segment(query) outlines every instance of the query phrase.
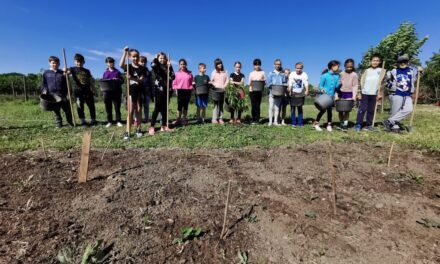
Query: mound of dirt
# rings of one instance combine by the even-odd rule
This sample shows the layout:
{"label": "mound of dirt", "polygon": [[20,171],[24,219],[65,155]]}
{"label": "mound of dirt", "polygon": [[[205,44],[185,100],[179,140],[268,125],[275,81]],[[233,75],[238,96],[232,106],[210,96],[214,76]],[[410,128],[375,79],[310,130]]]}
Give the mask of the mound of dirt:
{"label": "mound of dirt", "polygon": [[[249,148],[238,150],[127,149],[109,150],[101,162],[102,150],[92,150],[88,183],[78,184],[79,150],[49,152],[49,158],[45,161],[41,152],[1,153],[0,176],[0,263],[58,263],[57,256],[59,251],[69,249],[75,264],[80,262],[86,246],[102,238],[108,250],[107,261],[111,263],[239,263],[238,252],[249,257],[249,263],[440,263],[440,228],[418,223],[421,219],[440,220],[440,157],[429,153],[396,147],[390,167],[386,165],[389,145],[348,144],[336,144],[332,150],[336,177],[337,214],[333,216],[328,145],[322,142],[309,145],[280,148]],[[231,193],[226,238],[220,240],[228,181],[231,180]],[[186,227],[201,228],[202,234],[174,244],[175,238],[182,237],[181,229]]]}

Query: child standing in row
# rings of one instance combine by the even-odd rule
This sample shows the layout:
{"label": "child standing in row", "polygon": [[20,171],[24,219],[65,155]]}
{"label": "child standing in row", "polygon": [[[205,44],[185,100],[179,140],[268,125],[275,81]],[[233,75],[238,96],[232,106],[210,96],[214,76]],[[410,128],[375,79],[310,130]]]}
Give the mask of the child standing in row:
{"label": "child standing in row", "polygon": [[[242,88],[244,84],[245,75],[241,72],[241,66],[242,68],[241,62],[238,61],[234,63],[234,69],[235,69],[234,73],[231,73],[229,82],[233,85],[235,89],[239,89],[240,95],[240,100],[244,100],[244,92]],[[230,123],[233,124],[235,123],[240,124],[241,122],[242,109],[235,109],[231,108],[231,118]],[[235,120],[235,114],[237,115]]]}
{"label": "child standing in row", "polygon": [[76,100],[77,108],[78,115],[81,121],[81,124],[84,128],[88,125],[85,118],[84,107],[85,103],[89,109],[90,115],[91,120],[90,125],[97,125],[96,116],[95,104],[94,99],[94,93],[92,89],[92,84],[93,78],[89,70],[83,67],[85,63],[84,57],[80,54],[75,54],[74,58],[75,66],[70,68],[69,71],[71,74],[75,84],[74,95]]}
{"label": "child standing in row", "polygon": [[[281,102],[281,107],[279,115],[279,120],[281,120],[281,125],[286,125],[285,122],[287,106],[289,103],[289,95],[286,90],[286,94],[282,97]],[[285,80],[284,81],[285,84],[288,85],[288,79],[291,72],[292,71],[288,68],[284,69]]]}
{"label": "child standing in row", "polygon": [[[141,112],[142,102],[141,100],[142,96],[143,82],[147,75],[147,71],[146,68],[139,64],[139,52],[135,49],[129,49],[125,46],[123,55],[121,57],[120,63],[120,67],[127,73],[127,66],[125,62],[126,57],[129,56],[132,63],[128,64],[129,86],[129,94],[127,94],[127,102],[130,102],[131,108],[131,112],[134,117],[134,124],[136,127],[136,136],[139,137],[143,136],[141,129]],[[125,132],[124,138],[127,139],[129,138],[128,132]]]}
{"label": "child standing in row", "polygon": [[[224,69],[224,67],[222,62],[218,57],[214,62],[215,69],[213,71],[211,75],[211,83],[215,88],[219,89],[224,90],[228,83],[228,80],[227,73]],[[223,117],[223,116],[223,115],[224,94],[223,94],[218,101],[214,101],[213,103],[214,105],[212,117],[212,123],[215,124],[224,124]]]}
{"label": "child standing in row", "polygon": [[62,123],[61,108],[64,112],[66,117],[67,122],[72,126],[74,125],[72,119],[72,115],[69,102],[67,98],[67,90],[66,73],[65,73],[59,69],[60,62],[59,58],[54,56],[50,56],[48,60],[51,69],[44,71],[42,78],[41,91],[42,94],[53,94],[60,97],[61,101],[58,107],[54,109],[54,113],[56,122],[56,128],[60,128],[64,125]]}
{"label": "child standing in row", "polygon": [[[340,74],[340,83],[341,87],[339,91],[335,95],[336,100],[342,99],[343,100],[351,100],[356,101],[356,99],[359,83],[358,75],[355,71],[354,64],[355,64],[353,59],[347,59],[344,63],[345,71]],[[349,117],[350,112],[339,112],[339,119],[341,123],[339,129],[343,131],[347,131],[348,127],[348,123]]]}
{"label": "child standing in row", "polygon": [[144,113],[142,121],[144,123],[148,123],[149,117],[149,107],[152,94],[151,73],[148,68],[147,63],[148,59],[144,56],[140,56],[139,63],[141,66],[145,67],[146,71],[146,75],[142,82],[141,99],[141,103],[143,106],[143,111]]}
{"label": "child standing in row", "polygon": [[[291,97],[298,96],[308,96],[308,75],[303,71],[303,67],[304,67],[302,62],[295,63],[295,72],[290,73],[289,77],[288,86],[288,91]],[[295,106],[291,105],[291,124],[294,128],[296,126],[303,127],[303,106]],[[296,116],[296,107],[298,110],[298,116]]]}
{"label": "child standing in row", "polygon": [[358,111],[357,116],[355,131],[360,132],[364,118],[366,112],[366,126],[364,129],[367,131],[371,131],[374,129],[372,121],[373,123],[374,112],[376,108],[376,101],[381,99],[381,95],[377,93],[381,84],[379,83],[383,78],[385,74],[385,70],[378,67],[381,63],[381,57],[376,54],[371,57],[371,67],[366,70],[362,75],[361,80],[361,99]]}
{"label": "child standing in row", "polygon": [[256,124],[259,123],[260,119],[260,108],[262,97],[262,91],[253,91],[252,86],[252,81],[261,81],[265,82],[266,78],[265,73],[261,68],[262,63],[260,59],[258,59],[258,58],[253,60],[254,69],[249,75],[249,83],[248,81],[249,89],[249,95],[251,102],[251,104],[252,124]]}
{"label": "child standing in row", "polygon": [[117,125],[118,127],[122,127],[121,118],[121,110],[120,112],[122,90],[121,85],[123,81],[120,71],[115,68],[115,60],[111,57],[107,57],[105,61],[107,65],[107,69],[105,71],[103,75],[103,80],[111,80],[115,82],[114,90],[111,90],[103,92],[104,101],[107,117],[107,123],[106,127],[110,127],[112,125],[113,121],[112,109],[114,105]]}
{"label": "child standing in row", "polygon": [[[333,60],[328,63],[328,67],[323,73],[320,80],[319,89],[321,94],[326,94],[332,97],[334,102],[335,92],[340,86],[339,82],[340,78],[339,73],[339,68],[340,64],[339,61]],[[319,122],[324,113],[327,112],[327,131],[332,132],[332,112],[333,104],[326,109],[321,110],[318,114],[316,119],[313,125],[314,129],[318,131],[322,131],[321,127],[319,126]]]}
{"label": "child standing in row", "polygon": [[[208,98],[209,94],[207,93],[208,94],[203,94],[197,95],[196,93],[196,99],[197,113],[196,111],[197,118],[197,122],[198,124],[202,124],[205,122],[206,110],[208,103]],[[201,86],[209,86],[210,80],[209,76],[207,75],[206,74],[206,64],[200,62],[198,66],[199,74],[195,76],[193,84],[195,88]]]}
{"label": "child standing in row", "polygon": [[[177,95],[178,108],[177,113],[177,118],[174,124],[179,125],[183,123],[185,126],[188,122],[187,116],[188,112],[188,106],[190,101],[193,83],[193,76],[191,72],[187,68],[187,63],[185,59],[180,59],[179,64],[180,70],[175,74],[175,78],[172,84],[172,86],[175,91]],[[181,119],[183,114],[183,120]]]}
{"label": "child standing in row", "polygon": [[279,112],[281,105],[282,96],[274,96],[272,93],[272,85],[285,85],[285,76],[282,70],[282,64],[280,59],[276,59],[274,62],[274,70],[268,74],[266,83],[269,88],[269,121],[268,125],[271,126],[273,125],[278,126],[279,124],[278,122]]}

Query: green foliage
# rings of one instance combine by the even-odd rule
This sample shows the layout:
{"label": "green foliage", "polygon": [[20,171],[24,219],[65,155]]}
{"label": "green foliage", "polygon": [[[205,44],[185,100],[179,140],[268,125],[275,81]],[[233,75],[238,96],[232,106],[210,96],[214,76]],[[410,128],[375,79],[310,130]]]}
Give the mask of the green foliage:
{"label": "green foliage", "polygon": [[419,53],[422,46],[426,41],[429,38],[426,36],[421,39],[419,39],[416,31],[415,26],[412,22],[403,22],[399,27],[396,32],[390,34],[385,37],[378,45],[374,47],[370,47],[364,55],[363,59],[359,66],[360,69],[364,69],[368,68],[373,54],[377,53],[382,56],[383,60],[386,64],[386,69],[389,70],[396,66],[396,62],[397,58],[400,54],[408,54],[413,65],[420,65],[420,62],[418,58]]}
{"label": "green foliage", "polygon": [[238,258],[239,260],[239,264],[246,264],[250,263],[248,261],[248,253],[246,251],[242,251],[240,249],[237,253]]}
{"label": "green foliage", "polygon": [[[245,99],[247,98],[245,90],[243,86],[239,86],[234,84],[228,84],[226,88],[225,89],[225,98],[227,98],[227,103],[231,109],[235,109],[237,111],[247,111],[248,109],[248,101]],[[244,97],[242,100],[241,95],[241,90],[244,95]]]}
{"label": "green foliage", "polygon": [[59,250],[59,251],[57,255],[57,260],[62,264],[70,264],[74,263],[73,259],[73,255],[71,250],[69,249],[71,248],[66,248]]}
{"label": "green foliage", "polygon": [[185,227],[181,229],[181,236],[176,238],[172,241],[172,244],[180,244],[193,239],[197,237],[200,237],[203,233],[202,228]]}
{"label": "green foliage", "polygon": [[433,101],[440,102],[440,53],[434,53],[430,60],[426,62],[426,67],[424,70],[422,77],[423,88],[422,91],[427,97],[428,101]]}
{"label": "green foliage", "polygon": [[107,247],[103,248],[100,246],[103,246],[103,240],[97,240],[95,243],[91,244],[87,244],[86,248],[82,257],[82,261],[81,264],[94,264],[103,263],[108,259],[109,255],[109,250],[111,250],[111,247]]}

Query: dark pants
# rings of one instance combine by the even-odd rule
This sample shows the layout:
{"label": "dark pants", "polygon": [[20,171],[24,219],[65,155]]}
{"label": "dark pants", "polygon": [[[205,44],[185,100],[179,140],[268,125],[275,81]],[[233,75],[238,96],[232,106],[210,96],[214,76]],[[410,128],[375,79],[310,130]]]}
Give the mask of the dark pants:
{"label": "dark pants", "polygon": [[360,102],[359,109],[357,115],[357,119],[356,124],[358,125],[362,125],[366,112],[366,124],[367,126],[371,126],[373,121],[374,113],[375,108],[376,104],[377,95],[368,95],[362,94],[362,97]]}
{"label": "dark pants", "polygon": [[179,112],[186,111],[188,110],[188,106],[190,101],[191,95],[191,90],[187,90],[179,89],[177,93],[178,93],[177,98],[178,106],[178,110]]}
{"label": "dark pants", "polygon": [[75,95],[78,115],[82,122],[85,120],[84,105],[85,103],[89,109],[90,115],[90,117],[92,121],[96,120],[96,115],[95,104],[93,94],[86,94],[80,93],[82,94],[77,94]]}
{"label": "dark pants", "polygon": [[[231,119],[234,119],[235,117],[235,113],[236,111],[233,109],[232,108],[231,115]],[[237,111],[237,115],[237,119],[241,119],[242,111],[240,110],[241,111]]]}
{"label": "dark pants", "polygon": [[167,118],[167,97],[165,92],[161,92],[157,91],[155,95],[155,102],[154,110],[152,116],[151,123],[151,127],[154,127],[159,113],[161,114],[162,118],[162,126],[166,126]]}
{"label": "dark pants", "polygon": [[316,122],[319,122],[321,118],[324,114],[326,111],[327,113],[327,122],[330,123],[332,122],[332,112],[333,108],[331,107],[326,109],[325,109],[319,112],[316,119]]}
{"label": "dark pants", "polygon": [[60,103],[60,107],[54,110],[56,124],[60,126],[62,126],[62,122],[61,109],[64,111],[67,122],[71,125],[73,125],[72,115],[69,102],[65,97]]}
{"label": "dark pants", "polygon": [[[291,106],[291,124],[293,125],[297,125],[302,126],[303,124],[303,106]],[[296,107],[298,110],[298,118],[296,118]]]}
{"label": "dark pants", "polygon": [[115,90],[113,91],[109,91],[103,92],[105,108],[107,116],[107,120],[110,124],[111,123],[113,122],[112,109],[114,105],[115,111],[116,121],[121,123],[121,110],[120,112],[121,104],[121,99],[122,91],[120,90]]}
{"label": "dark pants", "polygon": [[253,91],[255,92],[250,92],[249,94],[251,101],[251,108],[252,121],[255,122],[259,122],[260,118],[260,108],[262,97],[262,92],[257,92]]}

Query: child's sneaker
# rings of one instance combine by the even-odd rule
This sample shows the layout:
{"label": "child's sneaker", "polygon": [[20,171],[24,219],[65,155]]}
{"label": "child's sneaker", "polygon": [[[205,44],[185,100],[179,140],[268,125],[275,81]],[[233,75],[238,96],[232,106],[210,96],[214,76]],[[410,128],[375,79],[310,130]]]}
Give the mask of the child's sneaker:
{"label": "child's sneaker", "polygon": [[136,133],[136,135],[138,138],[143,136],[143,133],[142,133],[140,128],[139,128]]}
{"label": "child's sneaker", "polygon": [[108,128],[113,124],[110,122],[108,122],[105,127]]}
{"label": "child's sneaker", "polygon": [[212,123],[213,124],[217,124],[220,123],[216,120],[212,120],[211,124]]}
{"label": "child's sneaker", "polygon": [[342,129],[340,129],[344,132],[347,132],[348,130],[348,126],[346,125],[342,125]]}
{"label": "child's sneaker", "polygon": [[360,124],[356,124],[355,126],[355,130],[356,132],[360,132],[361,128],[361,125]]}
{"label": "child's sneaker", "polygon": [[161,128],[161,132],[168,132],[172,130],[167,126],[162,126]]}
{"label": "child's sneaker", "polygon": [[387,132],[391,131],[391,127],[394,125],[390,122],[392,121],[386,120],[385,119],[382,123],[386,131],[389,131]]}
{"label": "child's sneaker", "polygon": [[241,124],[241,120],[240,119],[236,119],[236,124]]}
{"label": "child's sneaker", "polygon": [[62,128],[62,123],[56,123],[56,127],[57,129]]}
{"label": "child's sneaker", "polygon": [[269,127],[272,126],[272,122],[269,122],[268,125]]}
{"label": "child's sneaker", "polygon": [[273,125],[275,126],[279,126],[281,125],[277,122],[274,122]]}
{"label": "child's sneaker", "polygon": [[314,126],[313,124],[313,128],[317,131],[322,131],[322,129],[319,124],[315,124]]}
{"label": "child's sneaker", "polygon": [[292,128],[296,128],[298,126],[295,124],[291,124],[291,126]]}
{"label": "child's sneaker", "polygon": [[125,140],[129,140],[129,133],[128,132],[124,132],[123,139]]}
{"label": "child's sneaker", "polygon": [[328,124],[326,128],[328,132],[332,132],[333,131],[332,126],[333,125]]}
{"label": "child's sneaker", "polygon": [[285,126],[286,125],[284,119],[281,121],[281,125]]}
{"label": "child's sneaker", "polygon": [[150,127],[148,131],[149,135],[151,135],[151,136],[155,134],[155,128],[154,127]]}
{"label": "child's sneaker", "polygon": [[121,122],[117,122],[117,126],[120,127],[124,126],[123,125]]}
{"label": "child's sneaker", "polygon": [[235,122],[235,121],[232,117],[229,122],[230,124],[234,124]]}
{"label": "child's sneaker", "polygon": [[220,124],[224,124],[224,122],[221,118],[218,122]]}
{"label": "child's sneaker", "polygon": [[367,126],[362,130],[371,132],[375,130],[373,126]]}
{"label": "child's sneaker", "polygon": [[99,123],[97,121],[93,119],[92,121],[91,119],[90,126],[95,126]]}

